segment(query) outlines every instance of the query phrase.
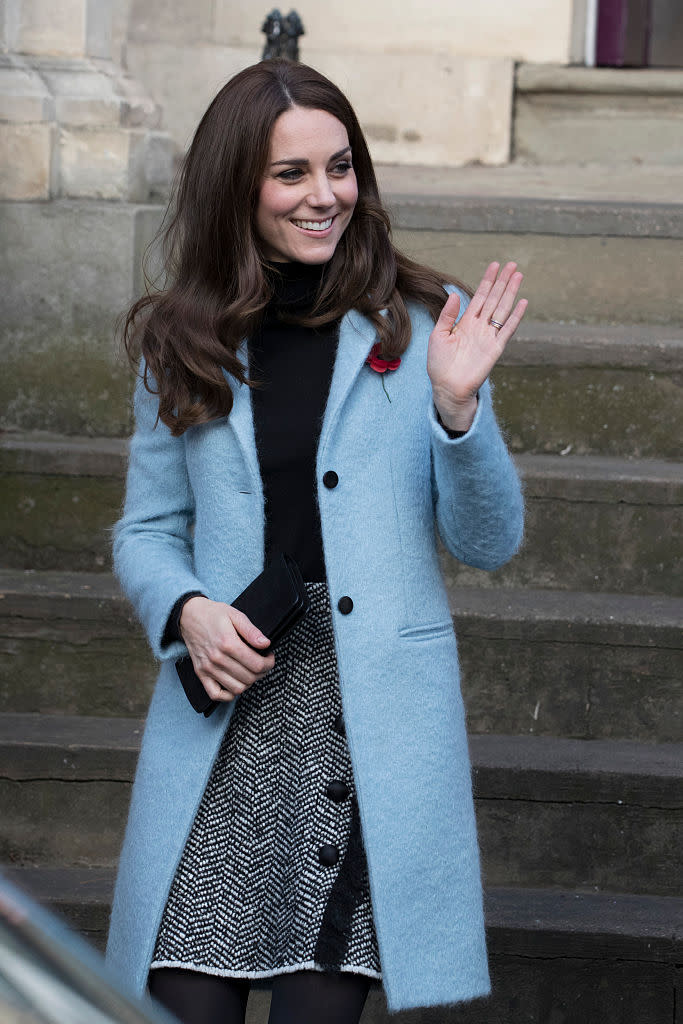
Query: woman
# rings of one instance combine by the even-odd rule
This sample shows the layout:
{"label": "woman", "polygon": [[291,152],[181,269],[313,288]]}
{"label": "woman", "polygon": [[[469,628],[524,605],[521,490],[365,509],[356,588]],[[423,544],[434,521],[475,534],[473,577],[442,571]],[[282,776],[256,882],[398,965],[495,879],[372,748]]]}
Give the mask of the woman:
{"label": "woman", "polygon": [[[487,376],[526,310],[515,265],[491,264],[473,297],[394,250],[366,144],[350,104],[335,86],[311,68],[274,59],[243,71],[222,89],[202,119],[185,162],[168,233],[168,287],[136,303],[126,321],[129,346],[141,341],[142,359],[124,513],[115,530],[114,567],[163,663],[146,724],[113,905],[108,957],[139,991],[146,985],[185,1022],[241,1021],[251,980],[272,977],[271,1022],[358,1022],[371,980],[381,978],[390,1011],[471,999],[489,992],[478,854],[454,632],[437,556],[434,523],[448,549],[465,563],[493,570],[514,554],[522,535],[522,501],[517,477],[494,419]],[[300,624],[270,652],[268,639],[230,603],[282,548],[297,557],[312,605]],[[193,712],[178,682],[173,662],[188,652],[200,681],[219,709],[208,719]]]}

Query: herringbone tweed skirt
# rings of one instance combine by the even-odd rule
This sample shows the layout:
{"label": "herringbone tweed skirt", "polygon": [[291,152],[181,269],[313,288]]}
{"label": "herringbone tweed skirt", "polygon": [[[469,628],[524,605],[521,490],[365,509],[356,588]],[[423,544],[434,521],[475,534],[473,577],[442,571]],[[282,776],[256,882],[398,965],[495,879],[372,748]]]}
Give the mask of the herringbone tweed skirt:
{"label": "herringbone tweed skirt", "polygon": [[311,607],[302,620],[275,648],[276,666],[238,698],[170,891],[158,934],[151,968],[182,967],[222,976],[256,978],[305,969],[347,971],[382,978],[351,761],[345,735],[327,584],[306,583]]}

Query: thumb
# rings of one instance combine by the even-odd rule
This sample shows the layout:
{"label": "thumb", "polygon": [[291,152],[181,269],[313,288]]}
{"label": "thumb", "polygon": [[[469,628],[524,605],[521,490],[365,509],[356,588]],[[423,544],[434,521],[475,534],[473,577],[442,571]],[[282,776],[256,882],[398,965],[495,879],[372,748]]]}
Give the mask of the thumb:
{"label": "thumb", "polygon": [[235,629],[242,639],[252,646],[265,647],[271,644],[269,640],[251,621],[246,614],[230,605],[230,618]]}
{"label": "thumb", "polygon": [[457,292],[450,294],[443,307],[435,326],[435,330],[441,332],[450,333],[454,323],[458,316],[460,308],[460,297]]}

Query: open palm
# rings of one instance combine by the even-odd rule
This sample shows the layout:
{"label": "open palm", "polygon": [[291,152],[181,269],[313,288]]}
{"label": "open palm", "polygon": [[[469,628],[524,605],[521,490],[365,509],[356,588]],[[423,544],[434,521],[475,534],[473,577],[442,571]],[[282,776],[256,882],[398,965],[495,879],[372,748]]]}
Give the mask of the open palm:
{"label": "open palm", "polygon": [[[443,422],[450,428],[468,430],[476,409],[476,396],[521,321],[528,304],[525,298],[515,302],[523,277],[513,262],[507,263],[500,272],[500,264],[494,261],[488,267],[461,320],[455,325],[460,306],[459,296],[455,293],[449,296],[429,338],[427,361],[427,369],[432,385],[434,403]],[[504,326],[493,326],[491,319]]]}

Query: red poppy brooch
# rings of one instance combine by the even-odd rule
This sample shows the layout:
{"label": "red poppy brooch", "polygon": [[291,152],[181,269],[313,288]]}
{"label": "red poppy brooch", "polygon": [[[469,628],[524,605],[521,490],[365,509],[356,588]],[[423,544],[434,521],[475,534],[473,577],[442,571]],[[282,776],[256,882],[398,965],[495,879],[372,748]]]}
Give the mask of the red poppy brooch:
{"label": "red poppy brooch", "polygon": [[382,375],[381,380],[384,391],[389,401],[391,400],[386,388],[383,375],[388,371],[393,371],[397,369],[402,361],[399,357],[388,359],[384,358],[381,354],[382,347],[380,342],[376,342],[373,346],[366,360],[371,369]]}

